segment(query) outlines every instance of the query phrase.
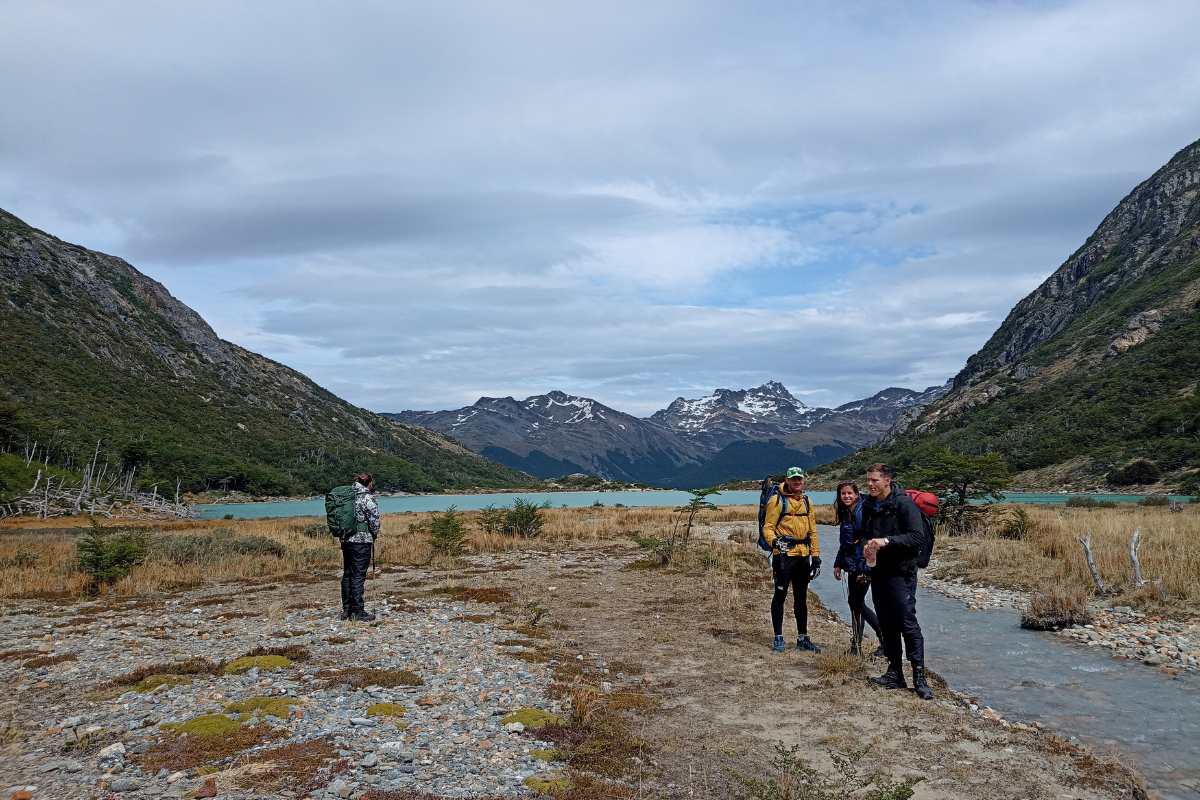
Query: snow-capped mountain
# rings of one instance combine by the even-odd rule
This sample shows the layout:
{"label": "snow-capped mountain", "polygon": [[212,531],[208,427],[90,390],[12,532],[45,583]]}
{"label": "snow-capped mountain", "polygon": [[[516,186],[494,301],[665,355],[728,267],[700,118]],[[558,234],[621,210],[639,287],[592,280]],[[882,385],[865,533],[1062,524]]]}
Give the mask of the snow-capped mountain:
{"label": "snow-capped mountain", "polygon": [[542,477],[557,477],[577,471],[612,479],[675,486],[705,485],[748,476],[787,465],[817,466],[877,441],[904,413],[924,406],[946,390],[938,386],[922,392],[889,387],[873,396],[832,409],[809,407],[774,380],[751,389],[719,389],[699,399],[679,398],[647,419],[634,417],[590,399],[555,391],[523,399],[483,397],[471,406],[451,411],[408,411],[385,416],[451,436],[485,457]]}
{"label": "snow-capped mountain", "polygon": [[449,435],[484,456],[542,477],[555,477],[580,472],[617,480],[661,483],[680,468],[701,459],[700,447],[670,431],[645,420],[615,410],[591,399],[553,391],[524,399],[482,397],[472,406],[450,411],[407,411],[386,416]]}
{"label": "snow-capped mountain", "polygon": [[712,394],[696,399],[677,398],[665,409],[658,411],[650,417],[652,421],[686,436],[717,441],[763,438],[782,435],[811,426],[814,420],[813,410],[792,395],[782,384],[772,381],[755,388],[742,390],[716,389]]}

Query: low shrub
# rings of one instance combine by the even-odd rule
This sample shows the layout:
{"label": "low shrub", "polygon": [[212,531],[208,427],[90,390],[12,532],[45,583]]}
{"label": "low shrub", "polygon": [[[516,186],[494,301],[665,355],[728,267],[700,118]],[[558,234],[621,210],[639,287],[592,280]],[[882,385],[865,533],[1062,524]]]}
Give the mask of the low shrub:
{"label": "low shrub", "polygon": [[479,511],[477,519],[478,525],[483,532],[489,534],[497,534],[502,532],[507,514],[507,510],[503,508],[498,508],[493,505],[488,505]]}
{"label": "low shrub", "polygon": [[1021,623],[1022,628],[1037,630],[1054,630],[1067,627],[1090,624],[1092,617],[1088,604],[1088,597],[1083,591],[1057,590],[1035,593],[1031,598],[1029,608],[1022,614]]}
{"label": "low shrub", "polygon": [[1121,468],[1117,468],[1109,472],[1105,479],[1112,485],[1122,486],[1157,483],[1161,476],[1161,470],[1154,462],[1144,459],[1138,459]]}
{"label": "low shrub", "polygon": [[546,521],[542,511],[550,507],[550,503],[540,504],[520,498],[516,498],[511,509],[506,512],[503,530],[504,534],[519,536],[525,538],[533,538],[540,534]]}
{"label": "low shrub", "polygon": [[1139,506],[1146,507],[1168,507],[1170,504],[1170,498],[1166,495],[1149,495],[1142,498],[1138,503]]}
{"label": "low shrub", "polygon": [[93,520],[91,529],[76,542],[77,563],[80,570],[87,574],[93,591],[102,585],[112,583],[127,575],[134,567],[144,562],[148,558],[150,538],[147,532],[138,530],[104,529]]}
{"label": "low shrub", "polygon": [[1030,515],[1023,507],[1015,506],[1003,512],[997,532],[1000,538],[1012,540],[1024,540],[1029,536],[1033,523]]}
{"label": "low shrub", "polygon": [[430,540],[435,552],[453,556],[459,555],[462,551],[467,534],[464,523],[455,506],[452,505],[443,512],[434,515],[428,524]]}
{"label": "low shrub", "polygon": [[1113,501],[1101,500],[1084,495],[1077,495],[1068,498],[1065,505],[1069,508],[1098,509],[1108,509],[1117,507],[1117,503]]}

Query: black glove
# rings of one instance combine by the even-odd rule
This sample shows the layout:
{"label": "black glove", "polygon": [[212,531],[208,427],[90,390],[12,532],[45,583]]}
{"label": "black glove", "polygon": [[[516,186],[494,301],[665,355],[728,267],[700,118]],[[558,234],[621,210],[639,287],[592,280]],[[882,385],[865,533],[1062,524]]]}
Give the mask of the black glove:
{"label": "black glove", "polygon": [[822,561],[819,556],[812,556],[810,563],[810,576],[809,574],[810,581],[815,579],[819,576],[821,569]]}

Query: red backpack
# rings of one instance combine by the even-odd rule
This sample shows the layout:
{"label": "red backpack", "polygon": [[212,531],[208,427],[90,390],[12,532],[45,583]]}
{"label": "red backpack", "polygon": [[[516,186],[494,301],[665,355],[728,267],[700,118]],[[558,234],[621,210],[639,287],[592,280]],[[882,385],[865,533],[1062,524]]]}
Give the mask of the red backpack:
{"label": "red backpack", "polygon": [[925,530],[925,542],[918,556],[918,567],[923,569],[928,567],[934,546],[935,530],[933,519],[939,512],[939,499],[934,493],[916,489],[906,489],[905,492],[913,501],[922,514]]}

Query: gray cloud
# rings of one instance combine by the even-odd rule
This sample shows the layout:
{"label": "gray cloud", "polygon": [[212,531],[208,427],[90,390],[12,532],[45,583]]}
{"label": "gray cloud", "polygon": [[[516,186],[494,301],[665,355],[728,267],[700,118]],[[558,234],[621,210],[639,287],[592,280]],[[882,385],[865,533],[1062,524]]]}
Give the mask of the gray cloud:
{"label": "gray cloud", "polygon": [[309,6],[269,2],[26,4],[7,9],[0,33],[0,205],[59,236],[128,257],[208,318],[222,335],[292,364],[353,401],[376,408],[455,406],[483,394],[528,394],[554,388],[592,394],[623,409],[648,412],[679,395],[776,378],[820,403],[842,402],[892,384],[923,386],[948,378],[987,337],[1015,302],[1076,248],[1114,202],[1200,132],[1199,6],[1186,2],[942,3],[744,7],[720,2],[629,2],[599,5],[489,4]]}

